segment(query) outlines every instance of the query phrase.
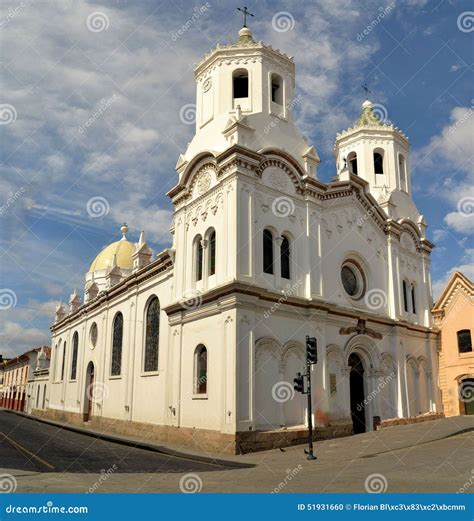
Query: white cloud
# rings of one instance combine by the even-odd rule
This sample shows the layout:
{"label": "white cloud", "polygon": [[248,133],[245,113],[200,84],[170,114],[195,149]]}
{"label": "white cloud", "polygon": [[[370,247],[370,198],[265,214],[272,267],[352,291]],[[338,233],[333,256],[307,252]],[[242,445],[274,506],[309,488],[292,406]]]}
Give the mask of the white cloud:
{"label": "white cloud", "polygon": [[444,217],[444,221],[446,224],[457,232],[463,234],[474,234],[474,214],[467,215],[456,212],[450,212]]}

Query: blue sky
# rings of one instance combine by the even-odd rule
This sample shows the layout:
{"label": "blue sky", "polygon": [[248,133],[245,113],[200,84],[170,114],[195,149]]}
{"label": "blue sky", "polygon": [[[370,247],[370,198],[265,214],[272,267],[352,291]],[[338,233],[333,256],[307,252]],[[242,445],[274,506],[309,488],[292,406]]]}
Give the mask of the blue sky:
{"label": "blue sky", "polygon": [[[193,126],[180,121],[180,108],[194,101],[193,65],[217,43],[233,42],[242,22],[234,2],[208,1],[77,2],[72,0],[30,2],[1,2],[0,39],[2,65],[1,134],[2,173],[0,180],[0,288],[0,331],[0,354],[9,355],[49,341],[49,327],[58,298],[67,301],[75,285],[82,289],[84,276],[92,259],[103,246],[120,237],[119,225],[126,220],[130,228],[129,238],[135,241],[142,227],[156,253],[170,244],[169,226],[172,208],[164,193],[176,183],[175,162],[193,135]],[[410,137],[412,178],[415,202],[429,225],[428,236],[438,245],[431,256],[435,295],[456,268],[473,278],[472,260],[473,206],[474,198],[472,170],[474,94],[472,90],[472,3],[465,1],[400,0],[396,2],[364,0],[303,1],[246,2],[254,16],[249,23],[256,37],[295,57],[297,92],[302,101],[296,106],[298,126],[316,146],[322,159],[320,177],[327,182],[336,172],[332,149],[336,133],[352,124],[358,116],[364,95],[360,84],[369,83],[372,101],[384,105],[389,118]],[[90,201],[104,197],[108,211],[102,217],[91,217]],[[290,22],[287,31],[277,31],[271,20],[282,15]],[[16,304],[9,308],[10,296]]]}

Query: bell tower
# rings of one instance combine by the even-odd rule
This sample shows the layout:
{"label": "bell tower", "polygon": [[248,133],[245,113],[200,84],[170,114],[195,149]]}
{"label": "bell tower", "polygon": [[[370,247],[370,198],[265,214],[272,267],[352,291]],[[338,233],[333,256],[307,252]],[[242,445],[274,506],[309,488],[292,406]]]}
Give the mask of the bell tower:
{"label": "bell tower", "polygon": [[335,151],[338,176],[341,180],[350,175],[355,175],[368,182],[370,192],[390,217],[397,219],[409,217],[415,222],[419,221],[420,215],[412,199],[411,180],[409,165],[409,142],[407,136],[397,127],[384,121],[376,107],[367,98],[362,105],[362,111],[354,126],[338,134],[335,143]]}
{"label": "bell tower", "polygon": [[180,156],[177,167],[178,174],[184,169],[186,164],[203,151],[218,155],[237,143],[257,152],[270,148],[278,148],[292,155],[301,165],[309,175],[316,176],[316,167],[319,162],[317,153],[300,133],[294,124],[293,113],[301,98],[294,99],[295,79],[295,66],[293,58],[270,46],[254,40],[251,30],[245,26],[239,31],[237,42],[226,45],[219,45],[201,60],[195,68],[196,88],[196,128],[195,135],[184,154]]}

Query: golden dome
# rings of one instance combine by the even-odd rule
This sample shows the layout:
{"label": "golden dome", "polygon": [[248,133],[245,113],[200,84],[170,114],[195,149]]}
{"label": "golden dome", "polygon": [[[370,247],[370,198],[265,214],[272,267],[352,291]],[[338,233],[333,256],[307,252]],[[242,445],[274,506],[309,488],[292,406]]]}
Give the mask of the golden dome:
{"label": "golden dome", "polygon": [[112,266],[114,261],[114,256],[116,256],[116,263],[117,267],[125,269],[131,269],[133,266],[133,261],[132,257],[135,245],[127,240],[125,234],[128,229],[124,224],[121,230],[123,234],[122,239],[107,246],[97,255],[90,266],[89,271],[90,272],[107,269],[107,268]]}

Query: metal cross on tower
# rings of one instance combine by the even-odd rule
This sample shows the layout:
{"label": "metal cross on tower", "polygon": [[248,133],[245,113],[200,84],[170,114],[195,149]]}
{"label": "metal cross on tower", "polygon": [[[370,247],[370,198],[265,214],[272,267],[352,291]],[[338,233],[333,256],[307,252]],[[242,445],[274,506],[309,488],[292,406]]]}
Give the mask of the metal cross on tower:
{"label": "metal cross on tower", "polygon": [[244,8],[237,8],[237,10],[241,11],[243,14],[244,18],[244,22],[243,27],[247,27],[246,23],[247,17],[247,16],[251,16],[254,17],[254,14],[250,13],[247,8],[247,7],[244,6]]}
{"label": "metal cross on tower", "polygon": [[366,98],[368,101],[368,94],[371,93],[370,89],[368,87],[367,83],[364,83],[362,86],[362,87],[366,94]]}

